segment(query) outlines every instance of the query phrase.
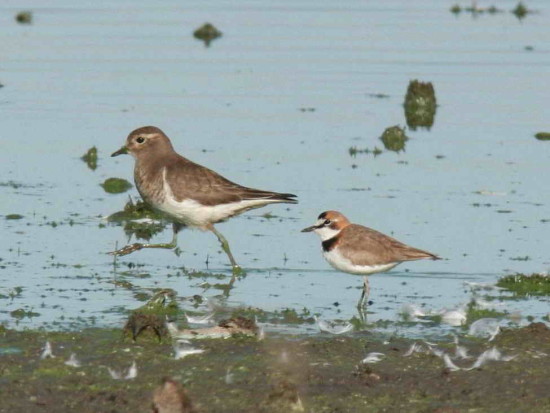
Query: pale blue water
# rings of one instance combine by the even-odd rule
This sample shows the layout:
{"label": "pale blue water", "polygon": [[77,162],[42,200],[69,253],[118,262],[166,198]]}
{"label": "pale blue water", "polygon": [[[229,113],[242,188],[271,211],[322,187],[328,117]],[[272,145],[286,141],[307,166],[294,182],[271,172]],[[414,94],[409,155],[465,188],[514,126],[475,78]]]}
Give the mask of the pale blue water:
{"label": "pale blue water", "polygon": [[[519,21],[509,12],[493,15],[452,15],[449,2],[433,1],[346,2],[308,1],[187,2],[166,1],[82,2],[55,1],[24,4],[34,15],[33,25],[17,25],[13,16],[22,9],[20,2],[4,1],[0,6],[0,107],[2,111],[0,182],[22,184],[0,186],[0,215],[22,213],[22,220],[0,220],[0,294],[7,295],[16,285],[24,288],[16,298],[0,300],[0,321],[10,326],[57,326],[72,328],[90,323],[117,326],[124,317],[119,310],[141,306],[130,291],[113,285],[112,259],[104,253],[127,242],[121,226],[100,227],[104,217],[122,208],[129,194],[109,195],[98,185],[112,175],[131,180],[133,163],[130,157],[109,158],[133,128],[150,124],[162,127],[180,153],[244,185],[297,194],[301,204],[271,206],[243,215],[217,227],[229,240],[237,260],[249,273],[232,291],[228,304],[274,310],[305,307],[325,318],[349,318],[354,315],[362,278],[333,271],[322,258],[317,236],[298,232],[326,209],[337,209],[356,221],[447,258],[442,261],[404,264],[389,273],[371,276],[373,306],[368,321],[396,320],[402,304],[412,302],[436,309],[468,302],[471,296],[463,281],[492,282],[509,272],[546,272],[550,266],[549,143],[535,140],[534,132],[549,131],[548,114],[550,59],[550,9],[545,1],[530,1],[527,7],[539,11]],[[140,288],[174,288],[180,296],[220,294],[218,290],[202,290],[201,280],[173,276],[180,267],[203,271],[208,256],[209,271],[229,273],[227,263],[213,234],[184,230],[178,239],[184,252],[179,258],[169,251],[141,251],[119,260],[119,271],[127,262],[141,265],[131,272],[151,274],[149,278],[130,278]],[[384,147],[378,138],[387,126],[406,125],[402,105],[409,80],[433,81],[439,105],[432,129],[410,131],[405,152],[350,157],[347,149]],[[509,307],[537,319],[548,313],[548,298],[514,301]],[[206,48],[191,33],[208,20],[225,34]],[[99,147],[99,168],[91,172],[79,158],[90,146]],[[17,323],[9,312],[21,308],[41,314]],[[503,0],[496,5],[508,11],[517,3]],[[154,239],[166,241],[172,236],[168,230]],[[369,95],[378,93],[390,95],[382,100]],[[267,211],[281,219],[263,219]],[[48,222],[64,223],[54,228]]]}

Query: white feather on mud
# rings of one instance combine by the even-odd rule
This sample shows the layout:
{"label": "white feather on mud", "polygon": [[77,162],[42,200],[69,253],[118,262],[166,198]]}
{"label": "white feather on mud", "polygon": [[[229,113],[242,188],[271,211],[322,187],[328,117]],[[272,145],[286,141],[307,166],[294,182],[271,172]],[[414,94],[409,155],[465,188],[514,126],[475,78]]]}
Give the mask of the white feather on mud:
{"label": "white feather on mud", "polygon": [[199,354],[203,353],[205,350],[193,347],[189,341],[184,339],[180,339],[175,342],[173,347],[174,349],[174,358],[177,360],[181,359],[190,355]]}
{"label": "white feather on mud", "polygon": [[136,378],[138,373],[137,366],[136,362],[134,361],[127,371],[126,375],[121,369],[121,371],[117,371],[113,369],[109,368],[108,369],[109,372],[112,378],[116,380],[128,380]]}
{"label": "white feather on mud", "polygon": [[431,345],[426,342],[427,345],[430,352],[436,356],[442,358],[445,354],[446,353],[442,350],[433,345]]}
{"label": "white feather on mud", "polygon": [[185,314],[186,320],[187,318],[188,323],[193,324],[209,324],[213,322],[214,312],[212,312],[212,313],[201,316],[191,316],[187,314]]}
{"label": "white feather on mud", "polygon": [[517,357],[517,355],[511,356],[503,356],[501,352],[495,347],[493,347],[479,355],[477,359],[471,367],[464,370],[470,370],[478,368],[485,364],[489,361],[508,361],[512,360]]}
{"label": "white feather on mud", "polygon": [[405,320],[410,321],[424,321],[418,318],[420,317],[424,317],[428,315],[426,312],[421,309],[417,304],[407,303],[402,305],[400,313],[404,318]]}
{"label": "white feather on mud", "polygon": [[81,367],[81,363],[77,358],[75,353],[72,353],[70,357],[64,364],[71,367],[75,367],[76,368]]}
{"label": "white feather on mud", "polygon": [[447,354],[443,354],[443,360],[446,368],[452,371],[456,371],[461,370],[461,368],[454,364],[450,358],[451,357]]}
{"label": "white feather on mud", "polygon": [[439,310],[439,314],[441,317],[441,321],[446,324],[453,326],[460,326],[465,324],[467,318],[466,315],[466,310],[462,305],[461,307],[454,309],[449,310],[445,309]]}
{"label": "white feather on mud", "polygon": [[230,385],[234,383],[234,374],[232,371],[232,367],[228,367],[226,371],[225,379],[224,380],[226,384]]}
{"label": "white feather on mud", "polygon": [[460,345],[459,343],[459,339],[457,335],[454,335],[455,351],[454,359],[468,359],[472,358],[472,357],[468,355],[468,349],[465,347]]}
{"label": "white feather on mud", "polygon": [[325,332],[336,335],[344,334],[352,330],[353,330],[353,325],[348,322],[344,323],[332,321],[323,320],[319,319],[314,315],[315,322],[316,321],[320,331]]}
{"label": "white feather on mud", "polygon": [[256,315],[255,318],[255,323],[258,329],[257,332],[257,338],[259,341],[264,340],[266,336],[265,329],[264,325],[259,323]]}
{"label": "white feather on mud", "polygon": [[488,341],[492,341],[496,336],[500,330],[499,320],[495,318],[483,318],[478,320],[471,324],[468,333],[469,335],[483,338],[488,336]]}
{"label": "white feather on mud", "polygon": [[415,342],[410,347],[403,355],[403,357],[408,357],[417,352],[424,352],[421,345],[420,345]]}
{"label": "white feather on mud", "polygon": [[455,349],[455,355],[454,357],[458,359],[471,359],[472,357],[468,355],[468,350],[466,347],[457,345]]}
{"label": "white feather on mud", "polygon": [[40,359],[52,358],[56,358],[55,357],[53,354],[51,345],[49,341],[48,340],[45,344],[45,345],[41,354]]}
{"label": "white feather on mud", "polygon": [[370,352],[372,353],[368,353],[366,357],[361,361],[361,363],[366,364],[371,364],[376,363],[382,360],[385,356],[385,354],[378,352]]}

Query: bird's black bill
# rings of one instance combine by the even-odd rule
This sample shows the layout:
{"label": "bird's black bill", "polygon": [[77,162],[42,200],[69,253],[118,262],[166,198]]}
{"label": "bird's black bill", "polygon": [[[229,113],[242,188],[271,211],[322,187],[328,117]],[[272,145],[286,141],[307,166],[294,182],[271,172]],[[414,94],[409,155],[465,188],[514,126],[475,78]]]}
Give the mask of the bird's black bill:
{"label": "bird's black bill", "polygon": [[127,150],[126,146],[124,146],[115,152],[111,154],[111,157],[119,156],[120,155],[129,153],[128,152],[128,148]]}
{"label": "bird's black bill", "polygon": [[309,232],[313,231],[319,227],[315,225],[313,226],[312,226],[302,229],[301,232]]}

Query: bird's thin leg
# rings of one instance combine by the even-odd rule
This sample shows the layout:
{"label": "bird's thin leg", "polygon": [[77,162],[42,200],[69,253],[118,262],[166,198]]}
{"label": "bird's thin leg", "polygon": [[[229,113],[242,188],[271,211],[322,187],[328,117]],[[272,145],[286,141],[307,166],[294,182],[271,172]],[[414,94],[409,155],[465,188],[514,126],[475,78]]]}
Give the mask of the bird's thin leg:
{"label": "bird's thin leg", "polygon": [[177,247],[177,235],[179,231],[184,225],[174,222],[173,225],[173,236],[172,241],[168,243],[150,244],[136,243],[128,245],[120,249],[108,253],[117,256],[123,256],[145,248],[154,248],[173,249]]}
{"label": "bird's thin leg", "polygon": [[370,287],[369,283],[368,278],[366,275],[364,278],[364,282],[362,294],[357,306],[360,309],[364,307],[365,307],[368,302],[368,298],[370,294]]}
{"label": "bird's thin leg", "polygon": [[357,305],[359,316],[359,320],[364,327],[366,324],[366,309],[368,302],[368,298],[370,294],[370,285],[367,276],[364,276],[364,282],[361,297]]}
{"label": "bird's thin leg", "polygon": [[235,276],[242,273],[242,269],[236,262],[231,252],[228,241],[225,238],[220,232],[216,230],[214,226],[211,224],[207,227],[211,231],[216,235],[224,251],[227,255],[229,259],[232,266],[233,276],[230,283],[231,286],[235,280]]}
{"label": "bird's thin leg", "polygon": [[366,308],[364,307],[360,307],[358,306],[357,308],[359,317],[358,319],[360,323],[359,326],[361,327],[365,327],[367,323],[367,315]]}

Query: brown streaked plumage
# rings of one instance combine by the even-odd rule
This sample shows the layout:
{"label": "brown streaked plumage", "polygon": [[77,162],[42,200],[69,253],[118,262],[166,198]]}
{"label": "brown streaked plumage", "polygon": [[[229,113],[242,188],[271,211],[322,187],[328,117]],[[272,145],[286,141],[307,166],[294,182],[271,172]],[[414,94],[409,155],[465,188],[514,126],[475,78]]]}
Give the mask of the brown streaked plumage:
{"label": "brown streaked plumage", "polygon": [[182,226],[190,226],[214,232],[230,260],[234,273],[240,272],[240,267],[236,264],[226,239],[214,228],[214,224],[251,209],[257,208],[273,203],[296,203],[295,195],[260,190],[242,186],[227,179],[212,170],[191,161],[176,153],[168,137],[158,127],[146,126],[135,130],[129,134],[124,147],[112,154],[112,156],[129,153],[135,158],[134,179],[138,190],[143,199],[153,207],[162,212],[174,222],[174,236],[171,243],[163,244],[132,244],[114,252],[115,255],[125,255],[143,248],[176,248],[177,233]]}
{"label": "brown streaked plumage", "polygon": [[[409,246],[391,237],[369,228],[357,224],[353,224],[343,215],[336,211],[327,211],[320,214],[315,225],[305,228],[302,232],[314,231],[321,237],[324,257],[333,267],[342,271],[355,274],[369,274],[387,271],[403,262],[424,259],[431,259],[436,260],[440,258],[432,253]],[[363,292],[359,304],[360,307],[368,296],[369,292],[368,280],[365,275]]]}
{"label": "brown streaked plumage", "polygon": [[178,382],[168,377],[164,377],[162,384],[153,392],[153,413],[193,413],[194,411],[191,401],[182,385]]}

